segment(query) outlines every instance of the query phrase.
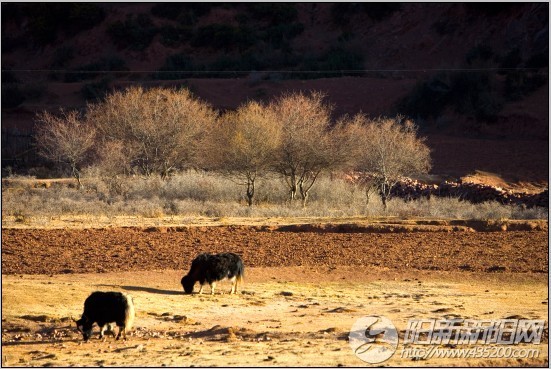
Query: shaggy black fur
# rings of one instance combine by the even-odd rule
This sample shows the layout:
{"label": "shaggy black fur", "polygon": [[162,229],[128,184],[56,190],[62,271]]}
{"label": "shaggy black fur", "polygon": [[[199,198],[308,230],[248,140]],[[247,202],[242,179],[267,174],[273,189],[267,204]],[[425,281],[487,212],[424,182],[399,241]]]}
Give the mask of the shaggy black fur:
{"label": "shaggy black fur", "polygon": [[84,311],[81,318],[76,322],[78,330],[82,332],[85,342],[91,337],[93,324],[97,323],[100,328],[100,337],[103,337],[103,332],[107,323],[115,322],[119,329],[117,340],[123,333],[126,339],[126,329],[130,329],[134,318],[134,310],[132,298],[128,295],[118,292],[107,292],[95,291],[85,300],[84,307]]}
{"label": "shaggy black fur", "polygon": [[187,275],[182,278],[181,283],[186,293],[191,294],[195,283],[199,282],[201,286],[208,282],[213,292],[213,284],[226,278],[235,280],[230,293],[235,292],[235,288],[237,281],[241,281],[244,275],[244,265],[239,255],[227,252],[229,253],[212,254],[204,253],[197,256],[192,262],[191,267]]}

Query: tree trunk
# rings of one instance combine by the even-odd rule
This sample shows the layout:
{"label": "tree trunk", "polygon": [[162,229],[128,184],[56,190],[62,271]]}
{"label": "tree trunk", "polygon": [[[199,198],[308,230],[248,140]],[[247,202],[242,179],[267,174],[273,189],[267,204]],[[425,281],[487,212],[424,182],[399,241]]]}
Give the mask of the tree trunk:
{"label": "tree trunk", "polygon": [[302,207],[305,208],[306,206],[307,200],[309,196],[308,191],[307,191],[303,194],[302,195]]}
{"label": "tree trunk", "polygon": [[309,192],[310,190],[313,186],[320,172],[316,172],[318,173],[313,174],[311,178],[310,179],[310,183],[309,184],[305,183],[308,181],[309,176],[307,175],[303,175],[299,181],[299,187],[302,199],[302,206],[306,208],[306,203],[309,196]]}
{"label": "tree trunk", "polygon": [[304,208],[306,207],[306,203],[309,195],[308,193],[311,186],[309,188],[305,188],[304,182],[304,178],[299,181],[299,187],[302,200],[302,207]]}
{"label": "tree trunk", "polygon": [[383,193],[381,193],[381,198],[383,206],[383,208],[386,213],[387,210],[387,196]]}
{"label": "tree trunk", "polygon": [[255,189],[255,180],[250,178],[249,178],[247,182],[247,191],[246,196],[247,194],[247,202],[249,207],[251,207],[253,204],[253,200]]}
{"label": "tree trunk", "polygon": [[370,199],[371,195],[371,187],[367,186],[366,185],[365,192],[366,199],[365,206],[365,213],[368,214],[369,210]]}
{"label": "tree trunk", "polygon": [[165,163],[164,163],[161,170],[161,179],[164,180],[168,179],[170,172],[172,168],[172,167]]}
{"label": "tree trunk", "polygon": [[72,169],[72,173],[73,177],[77,180],[77,189],[79,190],[83,187],[81,181],[80,176],[80,172],[73,164]]}
{"label": "tree trunk", "polygon": [[296,176],[293,174],[292,173],[289,179],[290,195],[290,200],[292,203],[296,199],[297,189],[297,185]]}
{"label": "tree trunk", "polygon": [[380,195],[382,202],[384,211],[388,210],[387,209],[387,205],[389,186],[388,182],[385,179],[380,185]]}

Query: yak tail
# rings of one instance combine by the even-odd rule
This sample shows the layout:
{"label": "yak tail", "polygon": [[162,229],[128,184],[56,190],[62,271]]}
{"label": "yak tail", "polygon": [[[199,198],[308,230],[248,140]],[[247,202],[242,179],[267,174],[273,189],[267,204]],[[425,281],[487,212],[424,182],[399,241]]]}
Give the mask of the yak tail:
{"label": "yak tail", "polygon": [[125,311],[125,328],[128,330],[132,328],[135,316],[135,311],[133,301],[133,299],[131,295],[126,294],[126,299],[127,305]]}
{"label": "yak tail", "polygon": [[238,263],[237,274],[237,282],[242,283],[243,283],[244,275],[244,265],[241,261]]}

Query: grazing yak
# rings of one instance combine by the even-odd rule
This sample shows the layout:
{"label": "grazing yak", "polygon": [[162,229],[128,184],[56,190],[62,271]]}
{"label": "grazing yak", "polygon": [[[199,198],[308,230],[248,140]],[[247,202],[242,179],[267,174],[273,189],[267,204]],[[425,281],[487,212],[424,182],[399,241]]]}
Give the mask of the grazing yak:
{"label": "grazing yak", "polygon": [[126,341],[126,330],[131,329],[135,315],[133,300],[130,295],[119,292],[107,292],[95,291],[85,300],[84,307],[84,311],[81,318],[76,322],[78,330],[83,334],[84,341],[88,341],[92,334],[93,323],[97,323],[100,328],[100,339],[104,337],[104,333],[106,329],[114,335],[113,328],[111,323],[113,322],[120,328],[116,337],[117,341],[121,336],[121,333]]}
{"label": "grazing yak", "polygon": [[201,295],[204,283],[208,283],[211,288],[211,294],[214,294],[216,282],[220,281],[226,278],[230,279],[232,283],[230,294],[237,294],[237,283],[242,281],[244,274],[244,265],[239,255],[232,253],[226,253],[214,254],[202,253],[193,260],[189,272],[181,279],[181,283],[186,294],[192,294],[195,283],[198,281],[201,285],[199,292]]}

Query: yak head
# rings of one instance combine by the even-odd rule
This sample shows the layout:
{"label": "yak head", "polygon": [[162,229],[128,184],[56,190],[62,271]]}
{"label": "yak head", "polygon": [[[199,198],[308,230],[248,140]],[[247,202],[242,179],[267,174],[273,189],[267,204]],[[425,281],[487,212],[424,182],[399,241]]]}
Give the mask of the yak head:
{"label": "yak head", "polygon": [[82,333],[84,341],[88,341],[92,334],[92,332],[93,322],[90,322],[84,315],[82,318],[76,321],[77,329]]}
{"label": "yak head", "polygon": [[186,294],[191,294],[193,291],[194,286],[195,282],[191,276],[187,275],[181,279],[181,283]]}

